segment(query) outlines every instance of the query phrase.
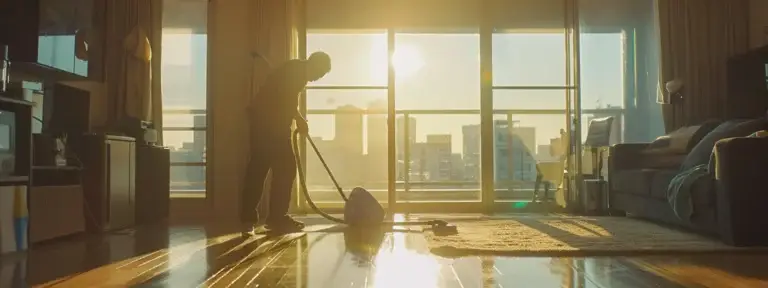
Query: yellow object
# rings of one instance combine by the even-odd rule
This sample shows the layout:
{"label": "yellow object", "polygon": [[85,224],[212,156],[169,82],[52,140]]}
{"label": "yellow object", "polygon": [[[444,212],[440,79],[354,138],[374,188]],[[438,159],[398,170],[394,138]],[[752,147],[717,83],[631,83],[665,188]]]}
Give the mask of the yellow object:
{"label": "yellow object", "polygon": [[27,191],[26,186],[15,186],[14,189],[14,218],[18,219],[19,218],[28,218],[27,195]]}
{"label": "yellow object", "polygon": [[753,136],[751,137],[762,138],[768,137],[768,130],[760,130],[762,131],[758,131],[751,135]]}

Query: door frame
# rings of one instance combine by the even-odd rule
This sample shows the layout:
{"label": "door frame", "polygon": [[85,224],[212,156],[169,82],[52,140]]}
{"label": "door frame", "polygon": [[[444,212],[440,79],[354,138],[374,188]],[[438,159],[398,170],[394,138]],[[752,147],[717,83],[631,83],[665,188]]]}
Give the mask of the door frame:
{"label": "door frame", "polygon": [[[562,87],[507,87],[501,88],[493,86],[492,49],[493,24],[488,21],[482,21],[479,28],[480,40],[480,75],[490,75],[481,77],[480,94],[481,158],[480,165],[480,197],[479,201],[449,202],[397,202],[397,146],[396,117],[400,115],[396,109],[395,71],[391,61],[394,53],[396,30],[389,27],[386,32],[388,73],[387,90],[387,122],[388,164],[387,203],[382,203],[389,212],[406,213],[470,212],[477,213],[518,212],[522,210],[495,199],[494,154],[494,119],[495,111],[493,105],[493,89],[528,89],[555,88],[564,90],[566,102],[565,116],[566,120],[565,127],[566,134],[571,143],[566,153],[568,159],[572,159],[564,169],[572,176],[565,180],[571,182],[581,174],[581,157],[576,157],[576,151],[581,151],[581,124],[580,86],[579,27],[576,0],[564,0],[567,4],[564,10],[566,67],[566,85]],[[295,184],[293,201],[291,207],[293,212],[304,213],[313,213],[304,198],[302,188]],[[303,21],[299,21],[298,38],[299,59],[307,59],[307,30]],[[343,212],[343,203],[338,203],[323,203],[319,206],[331,213]],[[306,139],[303,135],[300,144],[302,166],[298,168],[306,171],[307,148]],[[306,90],[301,95],[299,110],[307,116]],[[569,185],[572,191],[565,191],[565,195],[578,195],[578,185]]]}

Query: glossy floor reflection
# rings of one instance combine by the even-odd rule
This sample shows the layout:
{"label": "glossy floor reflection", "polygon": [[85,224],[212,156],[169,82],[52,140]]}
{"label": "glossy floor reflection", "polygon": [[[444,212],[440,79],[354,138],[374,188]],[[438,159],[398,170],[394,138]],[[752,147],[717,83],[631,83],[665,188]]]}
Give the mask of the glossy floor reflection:
{"label": "glossy floor reflection", "polygon": [[0,287],[310,287],[606,287],[768,287],[767,256],[749,255],[724,255],[578,258],[510,257],[467,257],[452,259],[435,256],[429,253],[425,238],[417,231],[401,231],[361,232],[334,228],[321,232],[312,232],[303,237],[296,235],[245,238],[222,227],[173,227],[155,226],[99,237],[88,237],[44,245],[27,253],[0,259]]}

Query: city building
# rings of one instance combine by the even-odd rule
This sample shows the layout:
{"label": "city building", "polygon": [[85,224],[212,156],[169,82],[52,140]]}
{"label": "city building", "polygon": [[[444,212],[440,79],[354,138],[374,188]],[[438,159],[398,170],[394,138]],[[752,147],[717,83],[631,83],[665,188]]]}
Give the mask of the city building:
{"label": "city building", "polygon": [[481,142],[480,131],[480,124],[474,125],[466,125],[462,127],[463,158],[464,170],[464,180],[479,181],[481,180],[480,160],[481,162],[480,153],[480,146]]}
{"label": "city building", "polygon": [[337,108],[338,113],[334,115],[335,132],[334,141],[336,145],[354,155],[363,155],[363,114],[361,113],[362,109],[351,105],[345,105]]}
{"label": "city building", "polygon": [[[406,169],[413,170],[412,166],[414,153],[414,146],[416,143],[417,122],[415,117],[409,116],[407,119],[405,116],[401,116],[396,119],[397,128],[396,129],[396,153],[397,157],[396,160],[398,164],[396,169],[397,169],[398,180],[404,180]],[[409,163],[410,166],[406,167],[406,159]],[[407,146],[408,152],[406,149],[406,142]]]}
{"label": "city building", "polygon": [[[404,157],[406,140],[410,147],[411,146],[416,143],[417,121],[415,117],[411,116],[407,118],[405,116],[397,117],[396,123],[397,127],[396,129],[397,139],[396,138],[397,145],[396,152],[397,150],[398,159],[403,159]],[[406,131],[406,121],[407,123],[407,132]]]}
{"label": "city building", "polygon": [[[529,127],[514,127],[514,122],[509,120],[494,120],[494,178],[496,182],[513,181],[525,181],[523,182],[535,181],[537,173],[536,170],[536,160],[533,156],[535,152],[527,148],[526,142],[533,142],[532,147],[535,147],[535,130],[531,134],[530,129],[535,129]],[[518,128],[523,132],[519,134],[515,132]]]}
{"label": "city building", "polygon": [[460,153],[452,153],[451,156],[451,175],[450,179],[453,180],[464,180],[465,178],[465,168],[464,170],[465,165],[462,158],[462,154]]}
{"label": "city building", "polygon": [[537,145],[537,147],[536,160],[540,162],[552,162],[559,161],[558,157],[552,154],[552,149],[551,149],[553,146],[549,144],[545,145]]}
{"label": "city building", "polygon": [[447,181],[451,179],[453,169],[452,166],[451,134],[434,134],[432,135],[427,135],[427,139],[426,143],[425,152],[426,159],[423,161],[426,165],[425,169],[428,176],[429,181]]}
{"label": "city building", "polygon": [[388,179],[388,163],[387,118],[383,115],[367,115],[366,119],[367,133],[367,150],[365,156],[365,164],[363,176],[367,183],[378,186],[385,187]]}

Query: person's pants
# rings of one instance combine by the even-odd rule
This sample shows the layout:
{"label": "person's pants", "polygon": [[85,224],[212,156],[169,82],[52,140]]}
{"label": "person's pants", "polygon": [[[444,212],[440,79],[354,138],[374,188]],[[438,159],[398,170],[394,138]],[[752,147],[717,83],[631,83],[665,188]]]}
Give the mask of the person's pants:
{"label": "person's pants", "polygon": [[256,129],[251,134],[251,156],[246,173],[244,189],[241,194],[241,222],[255,224],[258,220],[257,208],[262,197],[265,182],[269,171],[272,170],[272,175],[269,198],[269,206],[267,219],[272,218],[277,218],[287,215],[290,203],[293,184],[297,173],[297,168],[292,148],[291,133],[290,129],[274,133],[261,133]]}

